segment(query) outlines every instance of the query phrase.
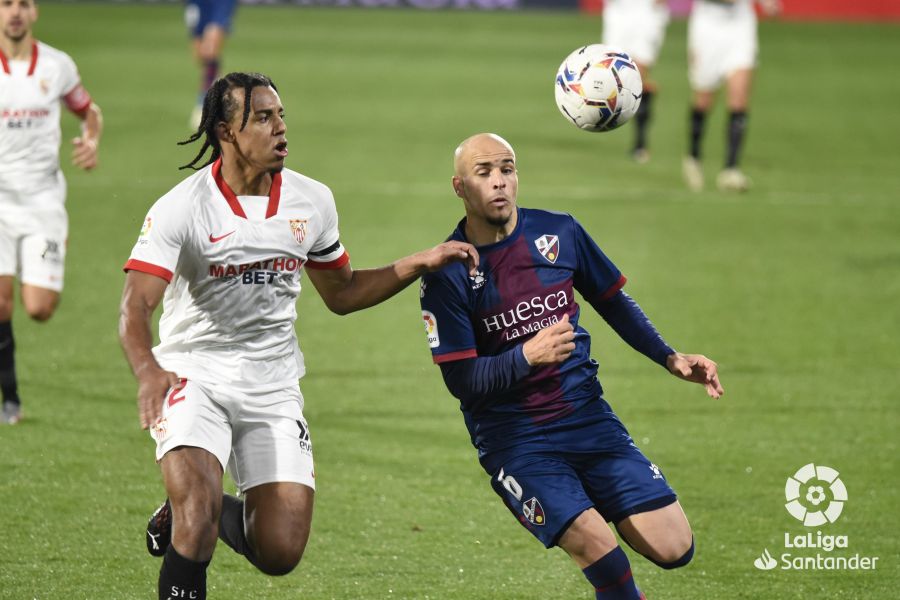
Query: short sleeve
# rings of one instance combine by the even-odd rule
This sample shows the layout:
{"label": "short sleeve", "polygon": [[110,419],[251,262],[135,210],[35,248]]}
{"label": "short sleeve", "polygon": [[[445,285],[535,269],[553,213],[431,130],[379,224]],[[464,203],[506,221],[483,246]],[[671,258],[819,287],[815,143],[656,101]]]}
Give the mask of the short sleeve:
{"label": "short sleeve", "polygon": [[574,234],[577,257],[577,263],[573,286],[591,303],[604,300],[610,298],[624,286],[626,279],[612,262],[603,252],[578,221],[573,218]]}
{"label": "short sleeve", "polygon": [[59,62],[60,66],[60,78],[59,82],[60,96],[67,108],[73,112],[78,113],[85,111],[90,105],[92,100],[87,90],[83,87],[74,61],[67,55],[63,53]]}
{"label": "short sleeve", "polygon": [[306,267],[314,269],[339,269],[349,262],[350,258],[339,239],[338,216],[333,196],[328,188],[324,186],[323,200],[319,206],[318,214],[321,221],[319,228],[319,234],[308,252]]}
{"label": "short sleeve", "polygon": [[183,210],[173,210],[171,199],[165,197],[156,202],[148,213],[143,223],[138,239],[124,268],[125,271],[135,270],[157,276],[168,282],[171,282],[183,246],[187,237],[190,220]]}
{"label": "short sleeve", "polygon": [[477,356],[476,341],[470,315],[469,301],[464,289],[454,285],[444,276],[437,274],[430,274],[423,277],[420,290],[420,300],[424,325],[428,343],[432,353],[433,361],[438,364]]}

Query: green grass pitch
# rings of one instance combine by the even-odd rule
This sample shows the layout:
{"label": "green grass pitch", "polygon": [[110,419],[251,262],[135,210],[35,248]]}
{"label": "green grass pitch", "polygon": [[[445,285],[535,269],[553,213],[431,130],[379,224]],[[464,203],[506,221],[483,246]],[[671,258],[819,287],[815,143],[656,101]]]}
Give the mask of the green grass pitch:
{"label": "green grass pitch", "polygon": [[[687,193],[679,178],[688,110],[684,21],[671,24],[656,75],[662,88],[651,133],[653,161],[638,167],[626,157],[632,130],[589,136],[567,124],[553,103],[553,77],[560,60],[576,46],[599,39],[600,18],[566,13],[488,13],[241,8],[224,62],[228,70],[260,70],[275,78],[287,108],[291,154],[287,165],[332,186],[340,209],[342,237],[357,268],[372,267],[445,239],[463,212],[449,185],[452,149],[463,137],[492,130],[508,138],[519,153],[520,204],[574,212],[630,279],[628,288],[673,346],[717,359],[727,393],[721,401],[708,400],[700,387],[681,383],[623,345],[589,309],[584,314],[609,400],[647,454],[665,470],[695,529],[698,553],[690,567],[667,573],[631,553],[636,580],[651,599],[895,598],[898,587],[898,442],[900,227],[896,58],[900,53],[896,26],[765,23],[744,164],[756,187],[744,196]],[[164,495],[149,437],[137,427],[135,386],[117,344],[116,324],[123,265],[150,204],[184,176],[176,168],[194,155],[174,143],[184,137],[197,81],[178,7],[45,3],[37,27],[38,37],[71,53],[107,122],[99,170],[86,175],[66,166],[71,220],[66,288],[60,310],[47,326],[29,322],[19,306],[14,319],[25,421],[0,431],[0,597],[14,599],[154,598],[159,563],[143,550],[144,521]],[[319,489],[312,538],[299,569],[285,578],[266,578],[222,545],[209,572],[211,598],[400,599],[536,599],[593,597],[580,573],[561,550],[546,551],[510,518],[477,463],[456,405],[429,359],[414,286],[384,305],[346,318],[330,315],[314,292],[302,294],[297,325],[309,372],[302,384],[315,446]],[[876,571],[758,571],[752,561],[764,551],[783,553],[783,536],[807,531],[784,510],[784,480],[809,461],[838,468],[850,496],[840,520],[820,531],[848,536],[850,547],[837,553],[880,557]],[[722,160],[725,115],[720,107],[710,118],[706,151],[709,184]],[[75,120],[65,116],[64,138],[76,135]]]}

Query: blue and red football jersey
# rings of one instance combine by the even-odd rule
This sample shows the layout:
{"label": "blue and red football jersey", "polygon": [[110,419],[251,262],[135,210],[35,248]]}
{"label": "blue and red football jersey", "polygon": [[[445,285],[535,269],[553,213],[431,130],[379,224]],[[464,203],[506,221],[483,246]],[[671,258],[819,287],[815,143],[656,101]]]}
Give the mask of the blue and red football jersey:
{"label": "blue and red football jersey", "polygon": [[[534,431],[536,425],[549,424],[599,399],[602,391],[596,377],[597,363],[590,358],[590,334],[578,325],[580,309],[575,299],[575,289],[591,304],[612,296],[625,284],[625,278],[572,215],[534,209],[519,208],[516,228],[509,237],[499,242],[478,248],[481,260],[476,276],[471,277],[463,264],[457,263],[423,277],[421,295],[422,314],[434,362],[438,364],[472,357],[497,355],[523,343],[542,329],[556,323],[567,313],[575,332],[576,351],[561,364],[532,368],[529,374],[490,401],[477,407],[461,405],[473,442],[481,453],[510,444],[520,436]],[[466,241],[463,219],[449,239]]]}

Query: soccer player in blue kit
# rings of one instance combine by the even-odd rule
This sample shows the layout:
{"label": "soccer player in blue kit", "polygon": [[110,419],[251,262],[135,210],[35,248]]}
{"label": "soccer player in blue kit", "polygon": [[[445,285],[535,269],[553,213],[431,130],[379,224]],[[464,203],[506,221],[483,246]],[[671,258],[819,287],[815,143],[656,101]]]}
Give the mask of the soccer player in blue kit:
{"label": "soccer player in blue kit", "polygon": [[454,193],[463,200],[466,215],[449,239],[474,244],[482,260],[474,277],[461,265],[451,265],[423,277],[420,297],[428,342],[450,392],[458,398],[471,438],[494,489],[521,524],[547,547],[560,546],[570,555],[593,586],[598,599],[644,599],[632,577],[629,561],[606,522],[613,522],[621,537],[635,550],[664,569],[688,564],[694,552],[693,533],[680,505],[659,468],[640,452],[604,397],[597,375],[597,363],[590,358],[590,334],[578,325],[580,310],[573,293],[577,290],[627,343],[681,379],[702,384],[713,399],[724,393],[718,377],[716,363],[702,355],[678,353],[668,346],[636,303],[622,289],[626,279],[571,215],[517,207],[517,173],[514,149],[499,136],[482,133],[466,139],[455,151]]}

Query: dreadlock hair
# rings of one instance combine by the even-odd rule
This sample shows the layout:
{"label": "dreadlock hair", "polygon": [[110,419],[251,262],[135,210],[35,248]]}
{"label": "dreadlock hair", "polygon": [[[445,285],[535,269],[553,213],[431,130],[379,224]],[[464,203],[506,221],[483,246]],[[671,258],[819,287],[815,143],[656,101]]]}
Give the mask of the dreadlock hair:
{"label": "dreadlock hair", "polygon": [[[270,87],[277,91],[275,84],[267,76],[257,73],[232,72],[216,80],[206,93],[204,100],[200,126],[187,140],[178,142],[178,146],[190,144],[205,136],[202,147],[193,160],[178,168],[199,170],[217,160],[221,154],[220,142],[216,133],[216,125],[221,122],[229,122],[239,108],[232,91],[238,88],[244,89],[243,114],[240,131],[246,126],[250,111],[251,92],[254,87]],[[211,156],[203,165],[197,166],[209,148],[212,148]]]}

